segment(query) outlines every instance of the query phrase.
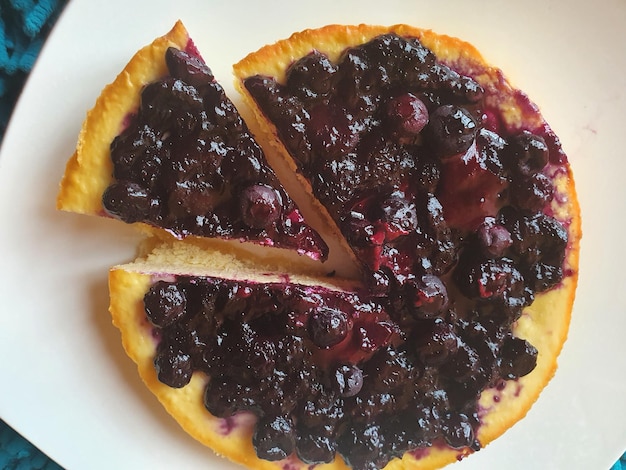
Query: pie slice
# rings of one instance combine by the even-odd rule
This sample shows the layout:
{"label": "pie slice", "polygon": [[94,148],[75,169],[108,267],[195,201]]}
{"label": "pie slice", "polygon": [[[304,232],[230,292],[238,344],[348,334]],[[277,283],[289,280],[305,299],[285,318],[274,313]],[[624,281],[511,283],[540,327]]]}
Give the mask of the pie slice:
{"label": "pie slice", "polygon": [[264,153],[256,142],[233,104],[227,97],[198,52],[182,23],[178,22],[171,31],[137,53],[114,82],[105,88],[83,124],[75,154],[69,159],[56,205],[62,210],[113,217],[127,223],[138,223],[151,234],[170,234],[179,239],[191,236],[242,240],[294,250],[320,260],[327,259],[328,248],[318,233],[306,224],[299,210],[268,165]]}
{"label": "pie slice", "polygon": [[559,193],[567,192],[572,185],[567,160],[556,136],[527,97],[504,80],[500,71],[488,65],[473,47],[460,41],[404,26],[389,27],[330,27],[304,32],[253,53],[234,66],[240,89],[256,112],[260,126],[291,167],[301,175],[301,179],[337,231],[375,281],[403,283],[414,272],[444,274],[456,264],[458,240],[475,231],[487,218],[496,218],[502,209],[526,213],[550,212],[552,201],[568,214],[561,221],[569,223],[569,213],[576,213],[575,197],[560,203]]}
{"label": "pie slice", "polygon": [[380,302],[359,296],[359,282],[317,278],[295,267],[278,264],[249,255],[243,257],[237,247],[215,244],[209,248],[188,243],[156,243],[156,247],[134,262],[112,268],[109,278],[112,322],[121,330],[123,345],[128,355],[138,364],[140,375],[148,387],[187,432],[220,454],[254,469],[287,468],[309,468],[295,454],[305,459],[335,461],[335,425],[344,414],[336,400],[357,394],[363,385],[363,371],[356,365],[398,343],[398,334]]}

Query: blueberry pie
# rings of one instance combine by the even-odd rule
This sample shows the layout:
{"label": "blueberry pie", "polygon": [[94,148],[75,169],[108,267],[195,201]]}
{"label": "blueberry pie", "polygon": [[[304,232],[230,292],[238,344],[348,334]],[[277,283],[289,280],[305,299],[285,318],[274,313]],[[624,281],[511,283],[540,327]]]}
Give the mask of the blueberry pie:
{"label": "blueberry pie", "polygon": [[[234,65],[236,85],[254,117],[245,124],[178,23],[173,31],[138,53],[120,77],[106,89],[87,120],[63,182],[58,205],[67,210],[109,216],[150,228],[139,259],[110,270],[111,313],[127,354],[137,363],[142,379],[187,433],[232,460],[253,469],[436,469],[477,452],[523,417],[556,371],[557,358],[567,334],[578,274],[580,216],[570,165],[558,139],[533,102],[466,42],[409,26],[330,26],[301,32],[251,54]],[[278,156],[308,194],[310,208],[321,213],[324,240],[310,227],[266,162],[265,155]],[[322,261],[314,272],[303,264],[241,250],[238,244],[221,244],[216,238],[241,239],[292,249]],[[331,241],[340,244],[358,268],[359,279],[348,280],[321,274]]]}

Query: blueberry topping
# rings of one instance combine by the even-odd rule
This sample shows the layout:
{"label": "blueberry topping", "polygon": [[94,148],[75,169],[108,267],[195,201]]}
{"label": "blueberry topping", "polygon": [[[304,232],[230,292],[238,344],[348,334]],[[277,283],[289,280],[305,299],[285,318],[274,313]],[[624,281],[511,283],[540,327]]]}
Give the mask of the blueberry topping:
{"label": "blueberry topping", "polygon": [[[321,203],[326,207],[362,264],[366,291],[343,292],[291,284],[262,284],[183,276],[156,282],[144,299],[146,314],[159,337],[155,365],[160,381],[177,388],[184,385],[197,369],[208,376],[203,405],[213,415],[226,418],[244,410],[258,417],[252,440],[259,458],[279,461],[294,454],[310,466],[332,462],[338,452],[354,470],[382,468],[394,457],[440,444],[456,449],[479,450],[480,397],[485,388],[529,374],[536,366],[538,351],[529,342],[514,335],[515,323],[537,294],[561,282],[569,235],[565,225],[547,213],[554,196],[551,168],[566,161],[556,138],[548,129],[532,132],[508,129],[476,80],[437,60],[417,39],[388,34],[344,51],[336,61],[315,50],[288,66],[284,84],[270,77],[254,76],[243,83],[269,119]],[[191,219],[220,233],[236,233],[224,220],[235,220],[249,230],[269,235],[279,224],[304,246],[314,239],[304,227],[294,227],[300,216],[266,168],[264,156],[201,60],[172,49],[167,57],[170,76],[146,88],[137,120],[113,142],[111,150],[117,181],[111,188],[111,209],[136,200],[123,217],[172,220],[191,232]],[[159,102],[180,105],[183,110],[169,113],[155,110]],[[161,164],[167,165],[170,181],[162,180]],[[223,127],[235,129],[244,136],[220,133]],[[235,203],[223,203],[235,194]]]}

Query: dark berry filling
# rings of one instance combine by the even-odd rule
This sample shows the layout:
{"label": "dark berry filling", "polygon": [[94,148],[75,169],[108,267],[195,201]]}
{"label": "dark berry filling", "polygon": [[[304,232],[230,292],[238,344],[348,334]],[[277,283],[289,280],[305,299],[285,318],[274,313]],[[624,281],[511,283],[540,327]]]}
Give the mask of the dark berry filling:
{"label": "dark berry filling", "polygon": [[103,193],[103,207],[109,215],[129,223],[142,222],[166,229],[178,237],[190,235],[243,239],[297,250],[317,259],[326,259],[328,248],[318,234],[305,223],[299,211],[282,187],[231,101],[226,96],[209,69],[199,56],[170,47],[165,55],[169,75],[147,85],[142,90],[140,107],[122,132],[111,144],[114,182]]}
{"label": "dark berry filling", "polygon": [[[278,129],[278,134],[364,266],[368,293],[344,293],[290,284],[260,284],[179,276],[175,281],[155,283],[144,299],[147,315],[160,334],[155,364],[160,380],[173,387],[183,387],[195,370],[209,375],[203,403],[213,415],[226,418],[245,410],[258,416],[253,442],[260,459],[279,460],[294,454],[307,464],[330,462],[338,452],[354,470],[380,468],[393,458],[412,451],[418,457],[430,445],[476,450],[482,447],[476,436],[480,425],[478,401],[483,390],[523,376],[535,369],[538,351],[528,342],[513,335],[514,323],[537,294],[562,282],[568,230],[547,211],[555,193],[548,171],[566,163],[566,158],[548,127],[527,131],[506,129],[497,110],[486,105],[485,92],[474,79],[450,69],[417,41],[388,34],[345,51],[337,64],[315,51],[289,66],[285,85],[261,75],[245,80],[246,87]],[[248,226],[279,216],[282,193],[260,183],[239,193],[238,207]],[[123,195],[141,196],[141,188],[127,185],[115,190]],[[179,128],[187,128],[192,120],[185,114],[176,117]],[[154,133],[145,127],[141,138],[152,143]],[[150,181],[148,167],[141,174]],[[188,110],[197,99],[190,96]]]}
{"label": "dark berry filling", "polygon": [[[245,86],[266,115],[276,126],[279,136],[312,186],[314,194],[327,208],[351,246],[370,274],[383,270],[400,287],[411,277],[425,274],[444,275],[452,270],[465,243],[490,220],[509,207],[532,215],[542,212],[553,200],[554,190],[550,177],[545,173],[548,163],[565,164],[566,160],[556,138],[546,126],[532,131],[507,128],[481,86],[471,76],[460,74],[441,62],[417,40],[388,34],[346,50],[336,63],[315,51],[290,65],[284,85],[270,77],[254,76],[245,80]],[[500,245],[486,250],[503,250]]]}
{"label": "dark berry filling", "polygon": [[[525,129],[505,125],[491,90],[484,91],[470,73],[462,74],[436,59],[418,40],[389,34],[345,51],[336,63],[317,50],[293,63],[287,71],[285,84],[265,76],[250,77],[243,83],[264,113],[276,126],[278,135],[313,188],[314,195],[325,205],[363,266],[370,293],[384,306],[401,340],[372,351],[373,356],[356,363],[343,361],[332,374],[335,392],[342,398],[343,419],[335,446],[353,468],[379,468],[394,456],[443,440],[452,448],[480,448],[475,436],[479,425],[477,402],[480,392],[502,380],[517,379],[535,369],[537,350],[529,343],[512,335],[512,326],[535,295],[561,283],[568,240],[565,224],[548,215],[556,191],[550,176],[568,163],[557,139],[547,125]],[[310,462],[327,461],[329,437],[318,426],[307,442]],[[330,313],[321,320],[330,336],[319,335],[317,345],[330,345],[343,334],[344,321]],[[514,98],[533,123],[537,112],[521,95]],[[370,338],[378,335],[361,327],[359,348],[367,350]],[[295,442],[305,442],[305,436],[298,436]]]}
{"label": "dark berry filling", "polygon": [[[363,293],[343,292],[294,284],[263,284],[186,276],[154,282],[144,298],[145,311],[159,339],[154,363],[160,381],[172,387],[184,387],[196,370],[209,375],[204,397],[205,408],[217,417],[227,418],[245,410],[258,417],[252,442],[260,459],[281,460],[295,453],[302,461],[313,464],[332,461],[337,452],[355,469],[382,468],[392,457],[443,443],[454,448],[481,448],[476,436],[479,423],[478,397],[483,388],[526,375],[535,367],[537,350],[511,333],[513,318],[500,312],[498,306],[506,304],[498,274],[507,269],[487,263],[486,289],[492,289],[486,300],[474,284],[468,287],[476,301],[448,297],[444,282],[429,274],[415,282],[412,296],[392,302]],[[463,308],[451,309],[447,306],[461,303]],[[488,302],[492,296],[499,296],[500,301]]]}

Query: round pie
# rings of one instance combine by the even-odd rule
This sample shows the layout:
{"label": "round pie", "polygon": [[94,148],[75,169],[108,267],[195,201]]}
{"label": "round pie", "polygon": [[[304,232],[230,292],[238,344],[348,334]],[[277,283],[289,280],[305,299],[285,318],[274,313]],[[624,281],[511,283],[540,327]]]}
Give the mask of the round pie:
{"label": "round pie", "polygon": [[[136,262],[114,267],[110,272],[111,313],[128,355],[137,363],[143,381],[187,432],[222,455],[249,468],[437,469],[484,447],[525,415],[556,370],[557,358],[567,334],[577,280],[580,218],[570,165],[558,139],[527,95],[516,89],[470,45],[460,40],[409,26],[332,26],[300,32],[247,56],[234,66],[236,84],[255,118],[244,124],[178,23],[173,32],[139,52],[124,71],[135,85],[127,89],[113,118],[103,110],[124,78],[106,90],[82,130],[77,154],[68,165],[59,201],[68,210],[107,214],[121,220],[155,227]],[[349,281],[322,275],[324,268],[250,252],[218,238],[241,239],[285,247],[325,260],[325,243],[304,220],[263,156],[292,170],[324,221],[319,232],[342,245],[359,269],[360,279]],[[101,135],[101,121],[111,124]]]}

